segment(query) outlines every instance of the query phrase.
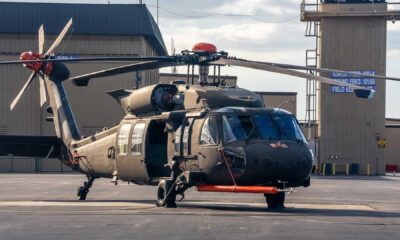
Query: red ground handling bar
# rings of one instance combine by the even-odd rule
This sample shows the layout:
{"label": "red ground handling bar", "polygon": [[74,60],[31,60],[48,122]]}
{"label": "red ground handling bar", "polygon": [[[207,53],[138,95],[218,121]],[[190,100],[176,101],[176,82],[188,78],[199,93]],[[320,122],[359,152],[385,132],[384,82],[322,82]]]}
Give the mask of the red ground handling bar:
{"label": "red ground handling bar", "polygon": [[237,186],[233,185],[233,186],[212,185],[206,185],[202,184],[204,185],[199,185],[196,187],[197,191],[204,192],[223,192],[244,193],[255,193],[272,194],[276,194],[281,191],[279,189],[275,187],[261,186]]}

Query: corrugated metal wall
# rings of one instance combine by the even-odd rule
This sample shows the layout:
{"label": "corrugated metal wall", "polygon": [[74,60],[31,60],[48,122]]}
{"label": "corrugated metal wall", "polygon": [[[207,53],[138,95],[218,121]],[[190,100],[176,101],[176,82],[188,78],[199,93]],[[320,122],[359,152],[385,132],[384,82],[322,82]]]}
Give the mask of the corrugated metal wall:
{"label": "corrugated metal wall", "polygon": [[[360,174],[366,174],[368,164],[370,165],[372,174],[384,174],[384,150],[377,147],[376,134],[384,136],[385,126],[385,81],[376,80],[376,94],[372,100],[358,99],[351,93],[331,93],[331,87],[322,83],[319,99],[320,113],[320,162],[334,162],[338,164],[353,163],[360,163]],[[376,74],[385,75],[386,65],[386,19],[373,17],[338,17],[336,18],[323,18],[321,22],[321,58],[320,67],[348,70],[376,70]],[[338,156],[338,159],[331,159],[331,156]]]}
{"label": "corrugated metal wall", "polygon": [[[0,134],[19,135],[55,135],[53,123],[44,121],[46,105],[40,110],[39,99],[38,81],[34,81],[12,113],[8,110],[10,105],[31,72],[21,66],[2,66],[0,69]],[[69,82],[65,83],[68,96],[82,135],[90,135],[100,130],[104,127],[109,127],[118,124],[123,116],[122,108],[109,96],[105,92],[111,90],[122,88],[130,89],[135,86],[136,78],[136,72],[112,77],[102,78],[91,81],[88,87],[75,87]],[[68,35],[65,40],[58,48],[56,53],[86,56],[101,55],[154,55],[155,51],[143,37],[101,36],[74,36],[68,40]],[[69,170],[55,159],[6,158],[0,158],[0,171],[30,172],[35,171],[64,171]],[[37,36],[22,34],[0,34],[0,60],[18,59],[20,52],[28,50],[37,51]],[[87,63],[83,64],[71,63],[69,67],[73,76],[119,65],[123,65],[127,63],[112,64],[102,63]],[[142,73],[142,86],[157,83],[158,79],[158,69]],[[47,36],[46,47],[49,47],[55,36]]]}

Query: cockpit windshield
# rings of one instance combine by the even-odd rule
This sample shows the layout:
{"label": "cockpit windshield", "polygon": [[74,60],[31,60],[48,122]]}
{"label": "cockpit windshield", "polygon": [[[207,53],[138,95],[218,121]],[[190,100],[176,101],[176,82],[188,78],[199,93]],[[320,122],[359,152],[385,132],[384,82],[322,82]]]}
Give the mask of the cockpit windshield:
{"label": "cockpit windshield", "polygon": [[243,118],[240,119],[237,115],[224,115],[223,118],[223,126],[224,130],[223,133],[226,144],[227,143],[239,140],[243,140],[247,138],[250,132],[249,131],[250,128],[254,128],[253,127],[248,125],[252,123],[247,120]]}
{"label": "cockpit windshield", "polygon": [[232,114],[227,114],[223,116],[223,134],[224,142],[226,143],[253,138],[256,138],[270,140],[287,140],[300,141],[307,144],[307,142],[296,120],[293,116],[284,114],[276,114],[271,114],[242,115]]}

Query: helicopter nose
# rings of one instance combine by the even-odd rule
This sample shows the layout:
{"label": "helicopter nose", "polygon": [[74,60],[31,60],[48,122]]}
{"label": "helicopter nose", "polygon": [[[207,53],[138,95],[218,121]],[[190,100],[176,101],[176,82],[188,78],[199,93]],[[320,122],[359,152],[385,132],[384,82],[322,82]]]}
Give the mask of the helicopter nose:
{"label": "helicopter nose", "polygon": [[278,142],[272,143],[263,142],[263,143],[250,144],[245,149],[247,157],[247,175],[253,175],[265,182],[283,182],[292,187],[301,186],[310,175],[312,167],[312,154],[307,146],[297,143],[282,143]]}

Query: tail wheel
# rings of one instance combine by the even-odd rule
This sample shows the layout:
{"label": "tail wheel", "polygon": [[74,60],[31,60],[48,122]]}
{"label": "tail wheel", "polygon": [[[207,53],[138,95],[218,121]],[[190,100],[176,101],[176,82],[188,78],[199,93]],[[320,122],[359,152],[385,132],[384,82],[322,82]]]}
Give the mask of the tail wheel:
{"label": "tail wheel", "polygon": [[79,187],[78,190],[77,195],[79,198],[79,200],[86,200],[87,195],[89,191],[87,188],[83,187]]}
{"label": "tail wheel", "polygon": [[176,202],[175,204],[176,199],[176,195],[175,186],[174,182],[170,180],[161,180],[159,184],[158,183],[157,196],[157,201],[156,205],[159,207],[174,208],[176,207]]}
{"label": "tail wheel", "polygon": [[268,207],[268,208],[273,209],[279,209],[284,208],[285,194],[285,192],[279,192],[276,194],[267,194],[263,195],[265,196]]}

